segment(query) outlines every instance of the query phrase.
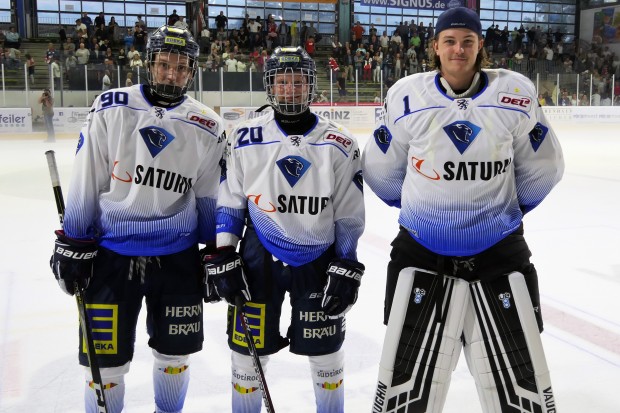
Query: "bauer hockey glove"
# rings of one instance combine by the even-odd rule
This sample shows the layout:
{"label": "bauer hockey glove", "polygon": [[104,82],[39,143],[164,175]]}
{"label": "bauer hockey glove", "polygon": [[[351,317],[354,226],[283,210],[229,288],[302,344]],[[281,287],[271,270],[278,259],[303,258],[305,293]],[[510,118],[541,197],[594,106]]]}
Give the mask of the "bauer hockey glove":
{"label": "bauer hockey glove", "polygon": [[214,300],[207,301],[207,297],[212,295],[211,286],[213,286],[218,296],[226,300],[228,304],[235,305],[236,296],[242,297],[243,302],[249,301],[251,298],[247,281],[243,266],[243,262],[239,254],[231,248],[229,249],[223,249],[211,254],[203,254],[203,261],[206,273],[205,284],[205,301],[209,302]]}
{"label": "bauer hockey glove", "polygon": [[62,230],[55,230],[57,238],[55,242],[53,255],[50,259],[50,266],[61,289],[66,293],[70,295],[74,294],[74,285],[77,281],[79,287],[85,289],[88,287],[93,271],[93,263],[98,251],[97,245],[94,240],[78,240],[67,237]]}
{"label": "bauer hockey glove", "polygon": [[356,302],[358,295],[358,291],[365,268],[363,264],[355,261],[338,259],[331,262],[328,266],[327,272],[328,278],[323,294],[322,307],[326,315],[332,317],[343,316],[351,307]]}

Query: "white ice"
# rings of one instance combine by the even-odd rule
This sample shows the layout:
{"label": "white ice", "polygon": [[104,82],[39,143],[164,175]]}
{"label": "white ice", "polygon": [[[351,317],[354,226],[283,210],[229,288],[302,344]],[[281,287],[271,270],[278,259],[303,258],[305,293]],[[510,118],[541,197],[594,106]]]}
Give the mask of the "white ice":
{"label": "white ice", "polygon": [[[620,413],[620,174],[620,134],[618,126],[558,124],[556,130],[562,142],[566,160],[566,172],[563,180],[547,199],[525,218],[526,234],[539,275],[545,330],[542,335],[559,413]],[[44,151],[55,149],[65,194],[68,188],[76,139],[64,139],[52,144],[38,140],[0,137],[0,203],[2,236],[0,242],[0,413],[67,413],[83,411],[83,371],[77,362],[77,316],[75,300],[60,291],[49,269],[48,262],[58,221]],[[397,234],[396,209],[385,206],[366,189],[367,227],[359,245],[359,258],[367,267],[357,304],[348,315],[346,342],[346,412],[370,412],[385,328],[382,323],[384,281],[391,240]],[[225,335],[225,304],[205,305],[206,342],[203,350],[192,357],[190,385],[185,413],[230,411],[230,358]],[[277,412],[311,413],[315,411],[308,366],[305,358],[283,351],[271,358],[266,376]],[[153,412],[151,380],[152,361],[142,316],[138,333],[135,358],[127,379],[126,412]],[[462,356],[453,375],[445,412],[473,413],[481,411],[473,382]],[[367,137],[360,133],[358,139],[363,147]]]}

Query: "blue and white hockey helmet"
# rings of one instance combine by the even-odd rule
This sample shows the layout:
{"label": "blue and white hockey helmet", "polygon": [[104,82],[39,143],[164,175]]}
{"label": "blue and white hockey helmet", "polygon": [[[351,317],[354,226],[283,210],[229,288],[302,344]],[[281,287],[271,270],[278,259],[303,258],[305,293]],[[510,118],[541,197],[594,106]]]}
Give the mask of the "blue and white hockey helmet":
{"label": "blue and white hockey helmet", "polygon": [[169,99],[176,99],[185,94],[192,83],[198,66],[199,46],[188,30],[166,25],[159,28],[149,36],[146,49],[146,68],[149,85],[156,94]]}
{"label": "blue and white hockey helmet", "polygon": [[317,82],[315,62],[302,47],[277,47],[265,64],[263,80],[268,102],[275,110],[284,115],[293,115],[302,113],[307,110],[315,96]]}

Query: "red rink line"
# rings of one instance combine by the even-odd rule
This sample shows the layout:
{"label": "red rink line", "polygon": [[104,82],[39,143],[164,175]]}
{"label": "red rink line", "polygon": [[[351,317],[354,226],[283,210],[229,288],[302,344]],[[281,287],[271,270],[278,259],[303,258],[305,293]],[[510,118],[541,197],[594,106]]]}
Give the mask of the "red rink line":
{"label": "red rink line", "polygon": [[541,308],[544,322],[549,323],[558,328],[583,340],[600,347],[615,354],[620,355],[620,335],[582,319],[565,312],[543,301]]}
{"label": "red rink line", "polygon": [[[550,324],[559,329],[583,340],[620,356],[620,334],[618,334],[561,310],[549,303],[543,300],[541,307],[542,307],[543,321]],[[386,252],[386,259],[389,259],[390,244],[391,240],[369,233],[365,233],[362,238],[362,242],[367,245]]]}

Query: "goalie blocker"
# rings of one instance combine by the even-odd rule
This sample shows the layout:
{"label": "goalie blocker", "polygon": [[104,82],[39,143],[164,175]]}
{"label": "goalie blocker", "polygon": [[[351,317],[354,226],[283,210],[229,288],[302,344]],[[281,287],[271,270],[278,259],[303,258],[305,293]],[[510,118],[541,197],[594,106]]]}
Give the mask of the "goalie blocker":
{"label": "goalie blocker", "polygon": [[555,402],[533,306],[523,274],[514,272],[489,282],[471,282],[411,267],[400,271],[394,295],[380,363],[378,383],[372,409],[372,413],[403,412],[442,412],[452,372],[456,366],[462,346],[470,370],[475,380],[479,397],[484,412],[556,412]]}

